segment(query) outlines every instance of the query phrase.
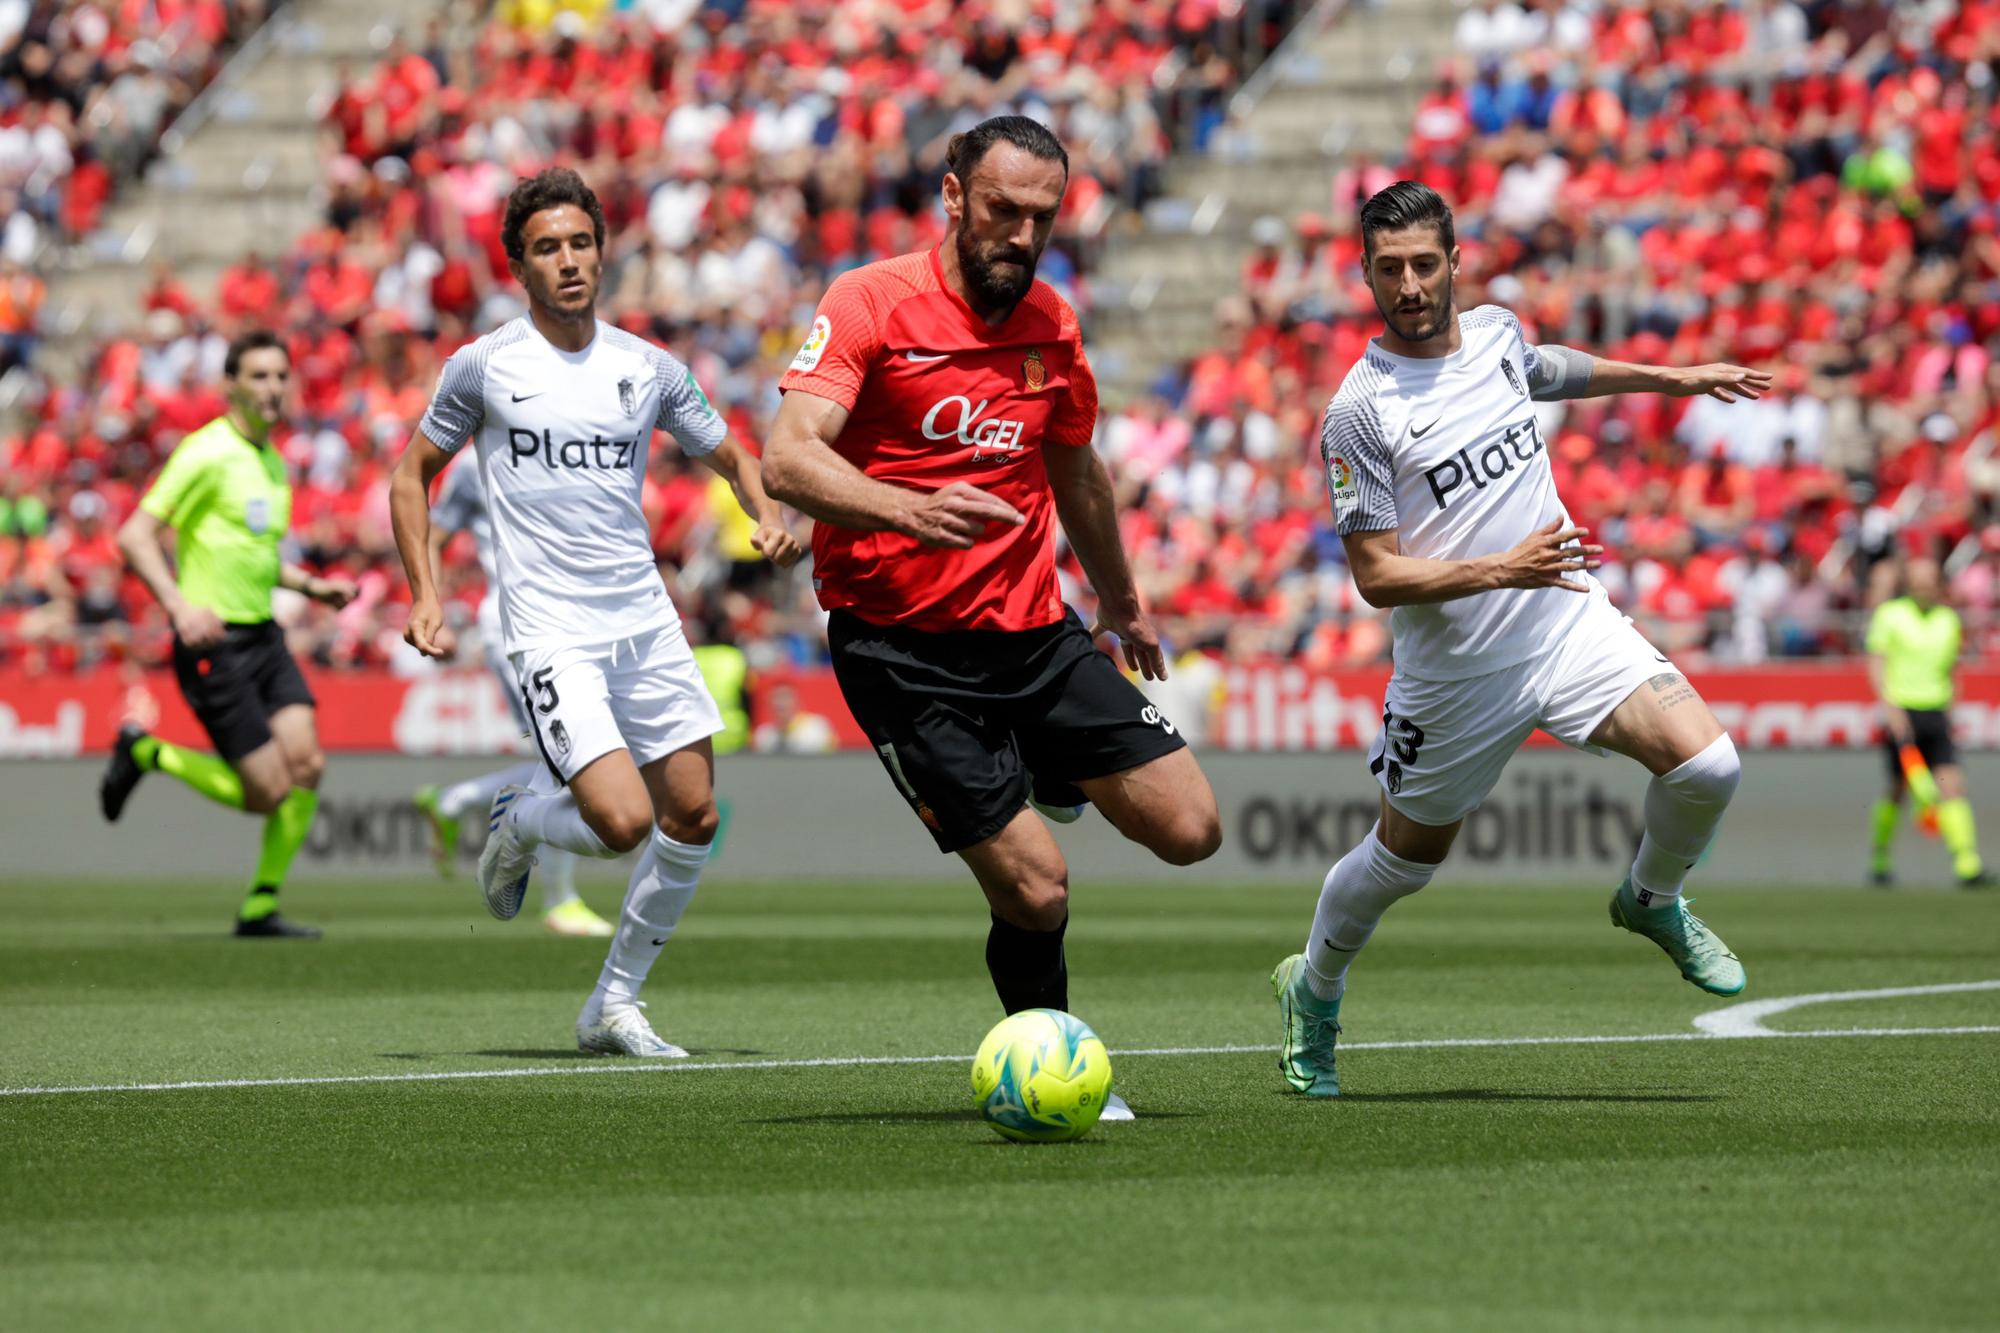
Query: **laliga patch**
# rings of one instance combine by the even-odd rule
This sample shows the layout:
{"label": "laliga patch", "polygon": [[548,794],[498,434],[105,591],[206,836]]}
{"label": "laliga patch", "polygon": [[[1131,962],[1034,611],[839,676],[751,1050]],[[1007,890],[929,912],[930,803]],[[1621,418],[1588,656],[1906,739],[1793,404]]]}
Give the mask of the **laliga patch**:
{"label": "laliga patch", "polygon": [[816,368],[830,339],[831,327],[829,319],[823,314],[815,317],[808,336],[791,364],[791,369],[800,372],[810,372]]}
{"label": "laliga patch", "polygon": [[1352,469],[1344,457],[1338,454],[1328,454],[1326,464],[1329,492],[1336,517],[1343,517],[1358,510],[1359,496],[1355,483]]}
{"label": "laliga patch", "polygon": [[271,508],[268,498],[259,496],[247,500],[245,512],[245,525],[253,535],[261,536],[269,531],[271,524]]}

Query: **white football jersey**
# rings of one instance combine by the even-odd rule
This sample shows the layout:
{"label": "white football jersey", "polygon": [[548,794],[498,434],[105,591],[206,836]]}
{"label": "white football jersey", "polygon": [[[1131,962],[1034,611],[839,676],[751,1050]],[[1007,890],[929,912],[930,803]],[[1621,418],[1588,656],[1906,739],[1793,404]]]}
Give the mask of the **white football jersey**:
{"label": "white football jersey", "polygon": [[510,654],[536,648],[605,644],[679,623],[656,567],[641,499],[653,431],[668,430],[687,454],[711,453],[726,437],[726,427],[685,365],[660,347],[600,321],[592,344],[575,354],[557,349],[523,315],[452,354],[419,430],[438,447],[452,451],[473,439],[490,516],[490,568],[499,588],[504,648]]}
{"label": "white football jersey", "polygon": [[[1395,529],[1405,556],[1462,561],[1508,550],[1547,522],[1568,516],[1558,497],[1530,389],[1550,379],[1510,310],[1484,305],[1458,316],[1462,346],[1447,357],[1419,359],[1389,353],[1375,341],[1346,377],[1327,409],[1322,428],[1322,453],[1337,527],[1341,535]],[[1500,589],[1441,603],[1397,606],[1391,619],[1396,671],[1417,679],[1453,680],[1491,673],[1547,651],[1603,589],[1586,571],[1569,576],[1593,588],[1588,596],[1558,588]]]}

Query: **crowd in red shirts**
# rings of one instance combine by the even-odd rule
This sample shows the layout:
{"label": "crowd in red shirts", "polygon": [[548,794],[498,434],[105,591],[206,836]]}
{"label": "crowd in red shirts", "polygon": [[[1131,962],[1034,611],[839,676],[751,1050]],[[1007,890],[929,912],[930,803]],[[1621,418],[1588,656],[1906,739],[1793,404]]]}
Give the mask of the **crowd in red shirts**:
{"label": "crowd in red shirts", "polygon": [[[1216,343],[1102,424],[1139,576],[1176,646],[1334,667],[1379,661],[1388,649],[1384,619],[1358,600],[1329,520],[1315,446],[1320,408],[1378,326],[1360,271],[1354,213],[1367,194],[1405,173],[1434,184],[1458,207],[1461,306],[1496,300],[1520,312],[1533,338],[1646,362],[1744,361],[1773,368],[1779,391],[1756,405],[1638,398],[1544,408],[1561,494],[1611,551],[1603,576],[1625,608],[1672,651],[1742,660],[1856,650],[1858,618],[1904,549],[1942,552],[1976,635],[1999,633],[2000,239],[1999,3],[1481,1],[1467,7],[1400,162],[1348,161],[1325,201],[1290,222],[1261,219],[1239,294],[1218,309]],[[282,445],[296,466],[295,527],[302,559],[355,576],[364,595],[340,615],[286,605],[300,651],[329,665],[393,662],[404,594],[387,527],[384,473],[423,408],[443,354],[519,308],[498,249],[498,205],[515,176],[554,159],[577,163],[603,194],[612,228],[604,313],[680,351],[753,446],[775,407],[775,385],[827,280],[844,268],[936,239],[935,166],[946,135],[1006,107],[1047,116],[1073,147],[1076,185],[1043,271],[1088,312],[1090,258],[1149,196],[1168,147],[1199,148],[1241,71],[1219,2],[1131,0],[1087,6],[755,1],[673,6],[683,26],[655,33],[638,18],[526,30],[495,24],[460,51],[433,32],[351,75],[326,108],[327,223],[281,257],[246,256],[205,307],[161,271],[139,329],[104,345],[88,384],[52,387],[38,426],[0,444],[0,666],[162,658],[166,627],[119,565],[109,536],[177,437],[221,409],[214,386],[227,333],[273,321],[292,339],[299,411]],[[805,584],[760,575],[720,488],[664,449],[646,491],[657,551],[696,632],[735,639],[763,659],[813,660],[821,638]],[[461,547],[446,580],[468,619],[479,576]],[[1292,6],[1253,13],[1273,38]]]}
{"label": "crowd in red shirts", "polygon": [[[520,308],[499,241],[501,205],[515,178],[556,160],[578,166],[603,198],[611,231],[602,313],[688,358],[740,437],[755,445],[776,404],[775,387],[828,280],[851,266],[932,244],[942,233],[935,181],[948,135],[1009,108],[1047,118],[1071,145],[1073,187],[1042,273],[1087,308],[1089,256],[1158,188],[1158,166],[1173,149],[1199,150],[1247,68],[1306,6],[1296,0],[1030,0],[1026,3],[930,0],[655,0],[596,22],[575,11],[528,28],[505,3],[469,47],[453,47],[440,27],[390,45],[369,69],[347,71],[324,109],[326,222],[283,254],[247,256],[223,275],[213,302],[198,301],[162,266],[135,329],[102,345],[87,383],[49,386],[38,424],[0,445],[0,666],[72,667],[108,659],[163,660],[167,626],[117,560],[111,535],[177,438],[221,410],[216,384],[229,333],[271,323],[290,338],[298,409],[280,444],[295,466],[294,532],[303,561],[355,577],[363,594],[339,615],[284,602],[297,649],[320,664],[382,664],[396,659],[405,595],[387,524],[385,473],[421,414],[443,355]],[[659,448],[646,494],[656,551],[695,632],[739,641],[761,658],[816,658],[822,641],[805,583],[759,575],[724,491],[669,448]],[[478,595],[478,573],[462,543],[449,552],[446,586],[467,618]]]}
{"label": "crowd in red shirts", "polygon": [[1107,426],[1105,441],[1126,488],[1128,537],[1152,596],[1190,640],[1338,665],[1376,659],[1386,636],[1346,576],[1311,449],[1319,408],[1380,325],[1361,275],[1358,202],[1401,175],[1428,182],[1456,205],[1462,308],[1493,300],[1519,312],[1532,340],[1568,344],[1621,360],[1686,364],[1730,360],[1773,369],[1778,391],[1756,404],[1640,397],[1543,407],[1560,494],[1609,549],[1603,577],[1617,599],[1663,646],[1735,660],[1859,650],[1860,611],[1884,590],[1900,551],[1943,554],[1974,629],[1994,648],[2000,577],[2000,238],[2000,4],[1679,0],[1652,4],[1479,1],[1462,12],[1453,58],[1421,101],[1402,162],[1351,161],[1325,204],[1292,220],[1260,219],[1240,296],[1218,311],[1219,343]]}
{"label": "crowd in red shirts", "polygon": [[[134,174],[153,154],[161,132],[219,68],[224,51],[263,21],[268,0],[8,0],[0,5],[0,288],[26,288],[28,267],[45,241],[72,242],[92,233],[117,182]],[[35,310],[23,311],[12,292],[0,289],[0,373],[32,352]]]}

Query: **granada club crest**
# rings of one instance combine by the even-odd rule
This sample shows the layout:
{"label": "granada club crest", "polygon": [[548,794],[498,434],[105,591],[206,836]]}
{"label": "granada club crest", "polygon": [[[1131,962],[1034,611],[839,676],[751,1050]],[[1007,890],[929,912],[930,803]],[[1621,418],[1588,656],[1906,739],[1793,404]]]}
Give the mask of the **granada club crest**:
{"label": "granada club crest", "polygon": [[617,387],[621,410],[625,416],[630,417],[636,412],[636,392],[634,382],[630,377],[619,380]]}
{"label": "granada club crest", "polygon": [[1038,348],[1030,348],[1023,363],[1023,372],[1026,391],[1032,394],[1041,391],[1046,385],[1046,367]]}

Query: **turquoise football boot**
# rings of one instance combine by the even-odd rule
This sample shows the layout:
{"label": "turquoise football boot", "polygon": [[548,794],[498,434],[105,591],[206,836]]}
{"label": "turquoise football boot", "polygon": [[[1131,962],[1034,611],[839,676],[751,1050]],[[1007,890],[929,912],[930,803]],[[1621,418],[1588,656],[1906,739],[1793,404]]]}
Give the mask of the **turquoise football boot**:
{"label": "turquoise football boot", "polygon": [[1736,955],[1703,921],[1688,910],[1693,900],[1677,897],[1665,906],[1642,905],[1628,875],[1610,900],[1610,917],[1614,924],[1649,939],[1659,945],[1677,965],[1683,977],[1705,991],[1722,996],[1734,996],[1746,988],[1746,972]]}
{"label": "turquoise football boot", "polygon": [[1335,1062],[1335,1046],[1341,1030],[1337,1020],[1341,1000],[1324,1001],[1315,996],[1307,983],[1304,955],[1293,955],[1280,962],[1271,979],[1285,1025],[1280,1068],[1291,1088],[1307,1096],[1317,1098],[1336,1098],[1340,1091]]}

